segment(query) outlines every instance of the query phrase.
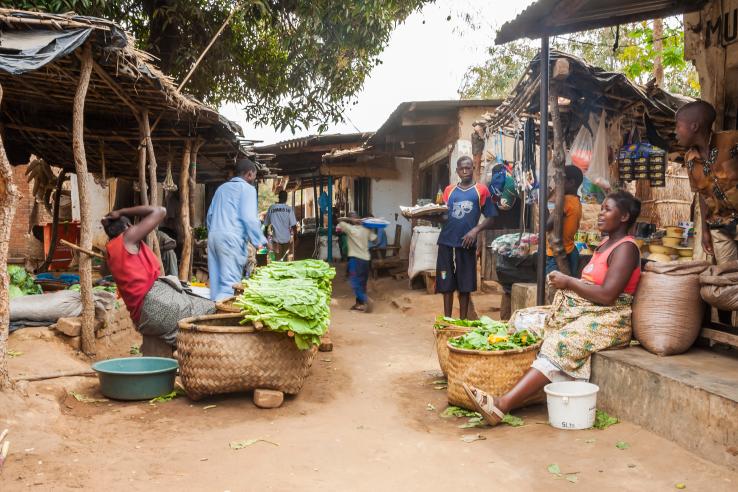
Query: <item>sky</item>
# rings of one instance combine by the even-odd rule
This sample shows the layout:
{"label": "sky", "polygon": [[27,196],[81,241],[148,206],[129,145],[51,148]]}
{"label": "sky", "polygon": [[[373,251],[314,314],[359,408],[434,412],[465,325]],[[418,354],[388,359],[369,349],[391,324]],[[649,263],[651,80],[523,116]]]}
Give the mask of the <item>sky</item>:
{"label": "sky", "polygon": [[[486,48],[494,43],[495,28],[512,19],[528,6],[534,0],[479,1],[465,0],[438,0],[412,15],[396,28],[381,58],[383,63],[374,69],[357,98],[358,104],[347,106],[344,123],[330,126],[327,133],[375,132],[402,101],[459,99],[458,90],[468,67],[482,62],[485,58]],[[288,130],[281,133],[270,127],[255,127],[246,120],[238,104],[228,104],[220,108],[221,113],[242,126],[246,138],[261,140],[267,144],[316,133],[312,128],[294,135]],[[478,27],[471,29],[462,17],[469,13]]]}

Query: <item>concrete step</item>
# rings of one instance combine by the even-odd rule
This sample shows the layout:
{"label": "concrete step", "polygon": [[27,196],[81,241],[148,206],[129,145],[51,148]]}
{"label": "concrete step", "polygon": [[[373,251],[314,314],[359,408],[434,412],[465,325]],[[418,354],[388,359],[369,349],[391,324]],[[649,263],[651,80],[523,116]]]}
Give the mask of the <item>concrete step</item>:
{"label": "concrete step", "polygon": [[679,356],[661,357],[649,353],[640,347],[631,347],[624,350],[605,351],[593,355],[591,381],[599,386],[598,407],[619,418],[639,425],[665,438],[714,463],[738,470],[738,358],[734,353],[695,349]]}

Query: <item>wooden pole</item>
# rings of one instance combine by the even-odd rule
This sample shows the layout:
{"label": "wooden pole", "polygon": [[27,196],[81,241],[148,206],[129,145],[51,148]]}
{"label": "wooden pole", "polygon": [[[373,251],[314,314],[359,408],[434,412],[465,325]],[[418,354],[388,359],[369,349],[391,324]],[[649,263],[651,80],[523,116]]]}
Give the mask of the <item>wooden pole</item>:
{"label": "wooden pole", "polygon": [[60,202],[63,184],[66,178],[66,171],[62,169],[57,177],[57,181],[55,191],[53,216],[52,221],[51,241],[48,253],[44,262],[37,270],[37,273],[46,272],[51,264],[55,252],[58,233],[58,229],[60,210]]}
{"label": "wooden pole", "polygon": [[[3,132],[0,132],[0,389],[10,387],[10,382],[7,364],[7,345],[9,322],[9,279],[7,271],[7,263],[11,228],[19,195],[18,189],[13,181],[13,172],[5,151],[3,137]],[[2,101],[3,89],[0,84],[0,102]]]}
{"label": "wooden pole", "polygon": [[563,244],[563,221],[565,190],[565,177],[564,168],[565,164],[564,143],[558,100],[559,88],[558,83],[550,85],[549,94],[549,105],[551,109],[551,117],[553,125],[553,144],[552,167],[555,198],[555,206],[553,214],[554,226],[550,235],[551,239],[551,249],[556,261],[559,271],[567,275],[571,274]]}
{"label": "wooden pole", "polygon": [[194,143],[191,143],[191,149],[189,158],[190,166],[189,173],[190,177],[189,190],[190,224],[191,228],[194,224],[195,218],[195,211],[197,176],[197,162],[199,150],[206,143],[201,139]]}
{"label": "wooden pole", "polygon": [[[84,107],[92,69],[92,53],[90,44],[86,43],[83,47],[79,80],[74,99],[73,112],[73,125],[72,132],[74,157],[80,208],[80,246],[88,250],[92,250],[91,207],[88,186],[88,176],[86,156],[84,142]],[[92,289],[92,258],[86,255],[79,255],[79,268],[82,304],[82,318],[81,343],[83,352],[89,356],[94,355],[96,340],[94,330],[94,305]]]}
{"label": "wooden pole", "polygon": [[89,256],[94,257],[105,260],[105,257],[101,254],[95,252],[81,247],[64,239],[59,239],[59,243],[70,248]]}
{"label": "wooden pole", "polygon": [[192,256],[192,231],[190,215],[190,190],[189,192],[190,178],[189,171],[191,156],[192,142],[189,138],[185,142],[180,171],[179,187],[180,197],[180,215],[181,227],[183,234],[181,256],[179,266],[179,277],[181,281],[189,281],[190,260]]}
{"label": "wooden pole", "polygon": [[663,55],[663,20],[659,18],[660,19],[654,19],[653,34],[652,36],[653,40],[654,62],[654,75],[657,87],[663,87],[664,78]]}
{"label": "wooden pole", "polygon": [[[148,160],[149,186],[150,197],[149,204],[154,207],[158,207],[157,165],[156,158],[151,137],[151,132],[148,111],[143,109],[141,116],[142,131],[145,139],[145,143]],[[158,238],[154,230],[150,235],[150,239],[153,250],[163,267]]]}
{"label": "wooden pole", "polygon": [[546,241],[546,216],[548,196],[548,118],[549,82],[549,70],[550,54],[549,37],[541,37],[540,64],[540,140],[540,165],[539,176],[540,180],[539,201],[539,244],[536,281],[537,285],[537,291],[536,295],[537,305],[545,305],[545,289]]}

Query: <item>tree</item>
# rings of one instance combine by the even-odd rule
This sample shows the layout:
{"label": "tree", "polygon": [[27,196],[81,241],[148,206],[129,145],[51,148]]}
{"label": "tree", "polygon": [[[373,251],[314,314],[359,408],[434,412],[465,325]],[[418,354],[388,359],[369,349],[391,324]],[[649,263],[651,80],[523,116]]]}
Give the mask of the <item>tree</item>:
{"label": "tree", "polygon": [[329,124],[341,121],[344,108],[360,90],[372,69],[381,62],[380,56],[394,27],[411,13],[432,0],[367,0],[363,1],[309,0],[32,0],[16,1],[0,0],[0,6],[54,12],[74,11],[79,14],[103,17],[118,22],[135,36],[138,47],[159,57],[161,70],[180,82],[232,10],[237,7],[235,15],[183,90],[214,106],[227,102],[243,103],[247,119],[261,125],[271,125],[282,131],[289,127],[292,131],[315,126],[322,132]]}
{"label": "tree", "polygon": [[[640,84],[646,84],[652,77],[655,57],[653,31],[648,22],[620,26],[619,37],[616,28],[606,28],[553,37],[551,41],[551,47],[580,57],[593,65],[607,70],[624,72],[630,79]],[[526,40],[519,40],[507,44],[488,48],[488,57],[482,64],[470,67],[466,73],[459,92],[462,98],[503,98],[508,95],[524,72],[533,56],[538,52],[538,45]],[[694,96],[699,96],[699,83],[695,69],[684,60],[684,37],[681,22],[675,18],[665,19],[662,39],[662,61],[665,79],[664,90]],[[619,44],[615,48],[616,38]]]}

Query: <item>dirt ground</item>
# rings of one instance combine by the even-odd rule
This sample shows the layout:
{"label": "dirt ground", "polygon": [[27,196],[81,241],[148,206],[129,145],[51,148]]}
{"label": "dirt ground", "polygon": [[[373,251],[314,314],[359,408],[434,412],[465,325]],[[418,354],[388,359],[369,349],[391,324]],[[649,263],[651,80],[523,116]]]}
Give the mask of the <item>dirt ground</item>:
{"label": "dirt ground", "polygon": [[[333,352],[317,354],[312,374],[301,393],[276,410],[257,410],[247,393],[192,402],[184,396],[163,404],[77,401],[68,391],[99,399],[95,378],[69,378],[31,383],[10,394],[0,395],[0,429],[10,427],[11,453],[0,474],[1,490],[200,490],[204,491],[377,490],[599,490],[668,491],[683,483],[688,490],[730,491],[738,489],[738,474],[709,463],[635,425],[623,422],[606,430],[560,431],[547,426],[545,407],[537,406],[515,413],[526,421],[524,426],[477,429],[459,429],[464,420],[439,417],[446,405],[445,392],[432,383],[440,378],[431,331],[432,322],[441,305],[440,298],[406,288],[406,283],[383,279],[372,283],[370,295],[377,301],[370,315],[347,311],[353,301],[341,277],[336,282],[332,324]],[[80,369],[87,365],[49,332],[22,330],[10,337],[10,348],[23,353],[9,361],[13,375]],[[489,313],[499,306],[499,296],[487,294],[474,298],[479,314]],[[555,462],[564,473],[574,474],[576,483],[554,477],[546,468]],[[108,355],[124,355],[135,340],[121,340]],[[237,451],[229,448],[230,441],[263,440]],[[478,433],[486,439],[465,443],[460,437]],[[630,445],[621,451],[615,445],[622,440]]]}

